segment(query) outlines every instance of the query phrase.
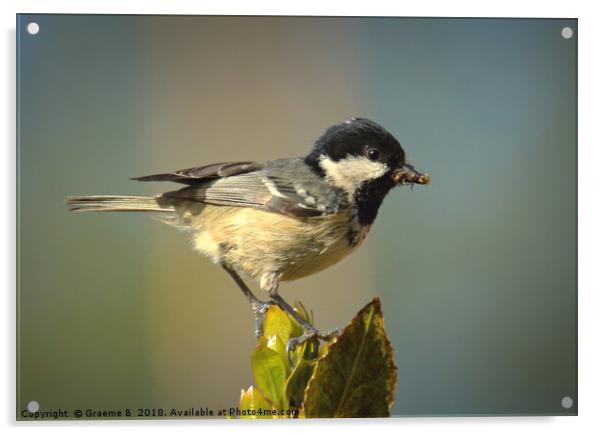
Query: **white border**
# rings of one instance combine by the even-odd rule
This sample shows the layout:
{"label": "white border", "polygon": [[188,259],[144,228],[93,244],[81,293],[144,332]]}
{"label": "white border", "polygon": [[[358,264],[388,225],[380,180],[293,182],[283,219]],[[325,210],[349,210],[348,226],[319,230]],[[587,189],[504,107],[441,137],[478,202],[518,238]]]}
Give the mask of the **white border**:
{"label": "white border", "polygon": [[[3,311],[2,356],[1,361],[4,390],[0,396],[0,423],[9,431],[29,432],[38,429],[55,433],[87,431],[103,434],[107,429],[117,433],[155,433],[173,429],[197,433],[204,430],[221,433],[235,429],[250,434],[285,430],[292,433],[337,427],[352,433],[363,433],[375,424],[379,432],[388,433],[400,431],[413,434],[419,433],[500,434],[514,433],[545,434],[593,433],[601,427],[599,419],[602,389],[600,371],[602,364],[600,347],[602,284],[597,270],[602,262],[598,250],[602,244],[600,227],[602,223],[600,184],[602,158],[601,117],[600,112],[602,71],[600,54],[602,26],[593,1],[523,1],[508,0],[496,3],[483,1],[425,1],[412,3],[375,0],[367,1],[322,1],[308,0],[297,2],[269,1],[250,1],[118,0],[61,0],[55,1],[25,0],[20,2],[1,2],[3,27],[2,59],[5,64],[1,71],[4,100],[0,110],[4,141],[1,157],[3,173],[2,184],[3,189],[1,274],[5,278]],[[278,422],[204,421],[102,422],[14,423],[15,395],[15,294],[15,216],[15,71],[15,16],[16,12],[83,13],[274,15],[350,15],[536,17],[579,18],[579,341],[579,417],[510,417],[416,418],[381,420]],[[551,177],[556,169],[551,168]]]}
{"label": "white border", "polygon": [[312,0],[293,2],[256,0],[251,2],[243,0],[213,1],[172,0],[168,2],[157,0],[130,0],[126,2],[119,0],[89,0],[84,2],[75,0],[55,0],[51,2],[39,0],[23,0],[17,3],[18,12],[92,13],[155,14],[214,14],[237,15],[342,15],[379,16],[383,15],[414,16],[465,16],[516,17],[549,17],[574,18],[585,6],[579,6],[580,2],[543,1],[507,0],[496,5],[491,2],[469,1],[429,1],[397,3],[392,1],[380,0],[367,1],[339,0],[324,1]]}

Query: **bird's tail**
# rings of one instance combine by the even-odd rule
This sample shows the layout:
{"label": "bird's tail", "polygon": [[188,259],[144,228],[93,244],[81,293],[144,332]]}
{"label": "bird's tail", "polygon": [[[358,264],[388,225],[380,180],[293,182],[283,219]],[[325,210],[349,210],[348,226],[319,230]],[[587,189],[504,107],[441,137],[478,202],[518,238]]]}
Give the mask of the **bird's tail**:
{"label": "bird's tail", "polygon": [[66,204],[70,211],[84,212],[93,211],[127,211],[150,212],[174,212],[173,206],[165,203],[165,200],[160,197],[134,196],[102,195],[96,196],[75,196],[67,198]]}

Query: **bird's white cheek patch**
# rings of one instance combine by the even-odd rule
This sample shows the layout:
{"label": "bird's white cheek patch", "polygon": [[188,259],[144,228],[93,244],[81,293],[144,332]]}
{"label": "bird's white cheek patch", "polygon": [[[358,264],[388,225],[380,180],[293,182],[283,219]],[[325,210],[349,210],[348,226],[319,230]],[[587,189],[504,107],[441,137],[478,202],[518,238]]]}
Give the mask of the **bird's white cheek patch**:
{"label": "bird's white cheek patch", "polygon": [[354,156],[335,161],[326,156],[320,157],[320,164],[326,175],[334,185],[343,189],[350,194],[353,194],[360,185],[364,182],[376,179],[384,175],[389,169],[386,164],[379,162],[374,162],[363,156]]}

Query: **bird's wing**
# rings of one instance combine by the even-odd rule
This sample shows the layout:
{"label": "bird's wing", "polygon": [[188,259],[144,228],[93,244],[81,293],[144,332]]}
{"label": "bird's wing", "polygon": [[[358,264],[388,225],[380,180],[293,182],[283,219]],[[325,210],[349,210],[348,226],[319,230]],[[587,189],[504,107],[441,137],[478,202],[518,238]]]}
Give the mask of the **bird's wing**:
{"label": "bird's wing", "polygon": [[191,185],[197,183],[220,178],[225,177],[242,174],[262,169],[264,165],[256,162],[245,161],[243,162],[231,162],[219,163],[198,167],[183,169],[171,172],[132,178],[132,180],[143,181],[168,181]]}
{"label": "bird's wing", "polygon": [[[346,205],[344,193],[324,182],[307,167],[301,159],[288,159],[261,164],[248,162],[214,165],[189,170],[138,178],[143,181],[175,181],[189,184],[189,186],[176,191],[164,193],[162,197],[168,200],[185,200],[226,206],[249,207],[296,217],[308,217],[321,216],[337,212]],[[237,174],[230,168],[241,168]],[[249,171],[249,167],[257,168]],[[188,174],[195,174],[195,178]]]}

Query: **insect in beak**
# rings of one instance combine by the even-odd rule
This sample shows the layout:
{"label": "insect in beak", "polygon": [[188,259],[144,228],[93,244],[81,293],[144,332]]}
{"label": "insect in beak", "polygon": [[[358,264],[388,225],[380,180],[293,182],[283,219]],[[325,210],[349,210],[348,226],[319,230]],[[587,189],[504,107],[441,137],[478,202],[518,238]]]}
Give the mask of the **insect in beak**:
{"label": "insect in beak", "polygon": [[412,165],[406,164],[404,166],[393,171],[391,176],[393,181],[398,184],[402,185],[411,184],[418,184],[425,185],[430,184],[431,180],[430,175],[426,173],[418,173]]}

